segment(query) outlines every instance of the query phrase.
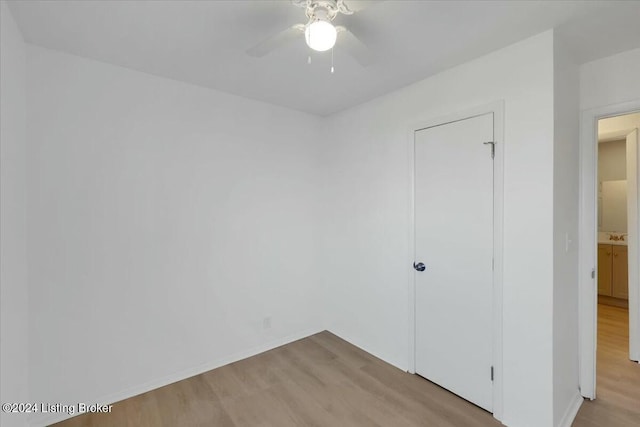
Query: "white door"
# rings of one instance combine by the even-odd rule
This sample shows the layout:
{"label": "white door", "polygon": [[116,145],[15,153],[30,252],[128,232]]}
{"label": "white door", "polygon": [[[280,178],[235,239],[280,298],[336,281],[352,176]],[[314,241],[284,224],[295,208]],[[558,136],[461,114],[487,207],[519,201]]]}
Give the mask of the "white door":
{"label": "white door", "polygon": [[640,185],[638,178],[639,155],[640,136],[637,128],[626,136],[627,209],[628,243],[628,268],[629,340],[629,359],[635,361],[640,361],[639,323],[640,291],[640,257],[639,253],[640,239],[639,220],[638,216],[640,200]]}
{"label": "white door", "polygon": [[416,373],[489,411],[492,412],[492,349],[493,289],[493,145],[484,143],[494,141],[494,124],[493,113],[483,115],[425,129],[415,132],[415,249],[416,263],[424,263],[425,270],[415,272],[416,312]]}

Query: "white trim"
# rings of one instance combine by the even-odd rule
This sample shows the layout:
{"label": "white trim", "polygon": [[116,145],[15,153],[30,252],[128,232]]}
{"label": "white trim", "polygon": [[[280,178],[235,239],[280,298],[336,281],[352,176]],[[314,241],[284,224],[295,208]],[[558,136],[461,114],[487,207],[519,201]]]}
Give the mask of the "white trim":
{"label": "white trim", "polygon": [[[639,251],[640,235],[639,231],[640,225],[640,218],[638,218],[638,210],[640,199],[638,191],[639,172],[638,168],[640,161],[638,147],[640,136],[639,134],[640,130],[636,128],[627,135],[626,154],[627,152],[627,191],[628,233],[628,259],[633,261],[628,263],[628,294],[629,314],[629,359],[635,361],[639,360],[639,351],[640,343],[638,342],[640,330],[640,326],[638,323],[638,316],[640,309],[639,301],[640,287],[640,279],[639,274],[640,262]],[[632,135],[636,136],[629,145],[629,136]],[[631,221],[634,217],[637,221]],[[636,284],[636,286],[631,286],[631,284]]]}
{"label": "white trim", "polygon": [[[190,368],[135,386],[126,389],[97,399],[86,399],[85,402],[89,404],[97,403],[102,404],[109,404],[123,400],[191,377],[220,367],[232,363],[245,359],[272,349],[307,337],[323,331],[318,329],[308,329],[252,348],[245,351],[242,351],[221,359]],[[50,425],[73,417],[79,414],[69,415],[65,413],[37,413],[29,419],[29,426],[37,427]]]}
{"label": "white trim", "polygon": [[494,341],[493,345],[494,381],[493,391],[494,395],[493,409],[495,418],[501,420],[503,411],[503,297],[504,245],[504,164],[506,146],[504,135],[505,122],[504,117],[504,103],[501,102],[498,107],[494,109],[494,139],[497,143],[494,164],[494,291],[494,306],[493,310],[494,318]]}
{"label": "white trim", "polygon": [[409,276],[408,291],[409,298],[408,339],[409,358],[408,363],[408,372],[415,373],[415,344],[416,340],[415,309],[415,271],[411,267],[415,259],[415,227],[414,206],[415,170],[414,139],[416,131],[422,129],[490,113],[494,115],[494,140],[496,144],[494,163],[494,275],[493,310],[494,315],[493,326],[493,360],[494,372],[493,395],[493,417],[501,421],[503,412],[503,330],[502,326],[503,298],[503,244],[504,180],[504,153],[505,149],[504,132],[504,101],[500,100],[463,111],[421,121],[408,127],[407,136],[407,150],[409,181],[408,197],[409,203],[409,254],[411,258],[407,263],[412,272]]}
{"label": "white trim", "polygon": [[[579,217],[580,224],[579,275],[579,380],[581,395],[592,400],[596,398],[596,357],[597,311],[597,280],[591,277],[592,268],[596,268],[597,240],[597,228],[596,224],[597,212],[596,194],[597,188],[597,121],[602,118],[617,116],[640,110],[640,100],[597,108],[582,111],[580,122],[580,204]],[[640,327],[636,313],[634,325],[630,319],[630,350],[638,355],[638,333]],[[630,300],[630,309],[637,313],[640,309],[636,300],[634,305]]]}
{"label": "white trim", "polygon": [[410,125],[407,131],[407,145],[406,149],[407,155],[407,162],[408,180],[409,184],[407,198],[409,202],[409,220],[408,237],[409,249],[408,253],[410,258],[408,261],[410,270],[408,286],[408,333],[407,337],[408,341],[408,372],[412,374],[416,374],[415,365],[415,348],[416,344],[415,337],[415,279],[416,270],[412,266],[415,261],[415,163],[415,150],[414,145],[415,131],[421,127],[420,125]]}
{"label": "white trim", "polygon": [[570,404],[567,408],[561,420],[558,425],[558,427],[571,427],[572,424],[584,400],[582,396],[577,392]]}

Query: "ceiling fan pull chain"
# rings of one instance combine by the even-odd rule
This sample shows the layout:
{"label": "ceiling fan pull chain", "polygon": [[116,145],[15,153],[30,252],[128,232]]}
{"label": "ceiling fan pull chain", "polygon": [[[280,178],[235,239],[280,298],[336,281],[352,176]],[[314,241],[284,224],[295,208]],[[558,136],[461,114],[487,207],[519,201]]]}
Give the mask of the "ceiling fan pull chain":
{"label": "ceiling fan pull chain", "polygon": [[311,64],[311,56],[309,53],[307,63],[310,64]]}
{"label": "ceiling fan pull chain", "polygon": [[331,51],[331,69],[330,71],[333,75],[334,71],[334,49],[332,46]]}

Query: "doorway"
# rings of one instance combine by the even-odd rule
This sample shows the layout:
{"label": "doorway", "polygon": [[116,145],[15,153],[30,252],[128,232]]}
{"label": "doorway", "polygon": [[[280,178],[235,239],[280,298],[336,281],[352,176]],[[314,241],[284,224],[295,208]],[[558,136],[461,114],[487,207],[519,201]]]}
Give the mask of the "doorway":
{"label": "doorway", "polygon": [[630,351],[629,318],[629,283],[635,283],[638,279],[637,245],[638,241],[638,176],[637,171],[638,157],[638,127],[640,127],[640,113],[600,119],[598,123],[598,186],[597,207],[598,211],[597,222],[598,227],[597,284],[598,293],[597,316],[596,384],[600,378],[600,396],[606,399],[620,389],[624,380],[609,382],[611,377],[627,367],[632,356]]}
{"label": "doorway", "polygon": [[495,418],[500,419],[502,410],[501,380],[502,376],[502,290],[503,106],[502,102],[412,126],[410,136],[412,192],[412,216],[411,251],[414,255],[414,272],[410,284],[411,326],[409,371],[418,374],[493,413]]}
{"label": "doorway", "polygon": [[[640,220],[638,216],[639,198],[639,172],[638,129],[640,125],[640,113],[637,106],[631,108],[620,106],[584,112],[582,118],[581,169],[581,180],[580,313],[580,389],[583,396],[592,399],[596,399],[596,379],[601,378],[604,396],[608,396],[617,386],[616,381],[608,381],[613,374],[631,366],[638,367],[630,361],[638,361],[639,330],[638,319],[640,286],[639,267]],[[585,271],[588,267],[591,272],[590,277],[585,277]]]}

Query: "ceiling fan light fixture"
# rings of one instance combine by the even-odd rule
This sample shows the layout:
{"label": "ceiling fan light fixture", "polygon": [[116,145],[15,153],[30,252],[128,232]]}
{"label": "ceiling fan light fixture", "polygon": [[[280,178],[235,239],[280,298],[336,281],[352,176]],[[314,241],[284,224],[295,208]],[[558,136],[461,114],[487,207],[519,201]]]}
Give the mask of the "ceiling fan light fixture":
{"label": "ceiling fan light fixture", "polygon": [[329,50],[335,45],[337,37],[337,31],[334,25],[325,20],[318,19],[307,25],[305,29],[305,39],[308,46],[312,49],[320,52]]}

